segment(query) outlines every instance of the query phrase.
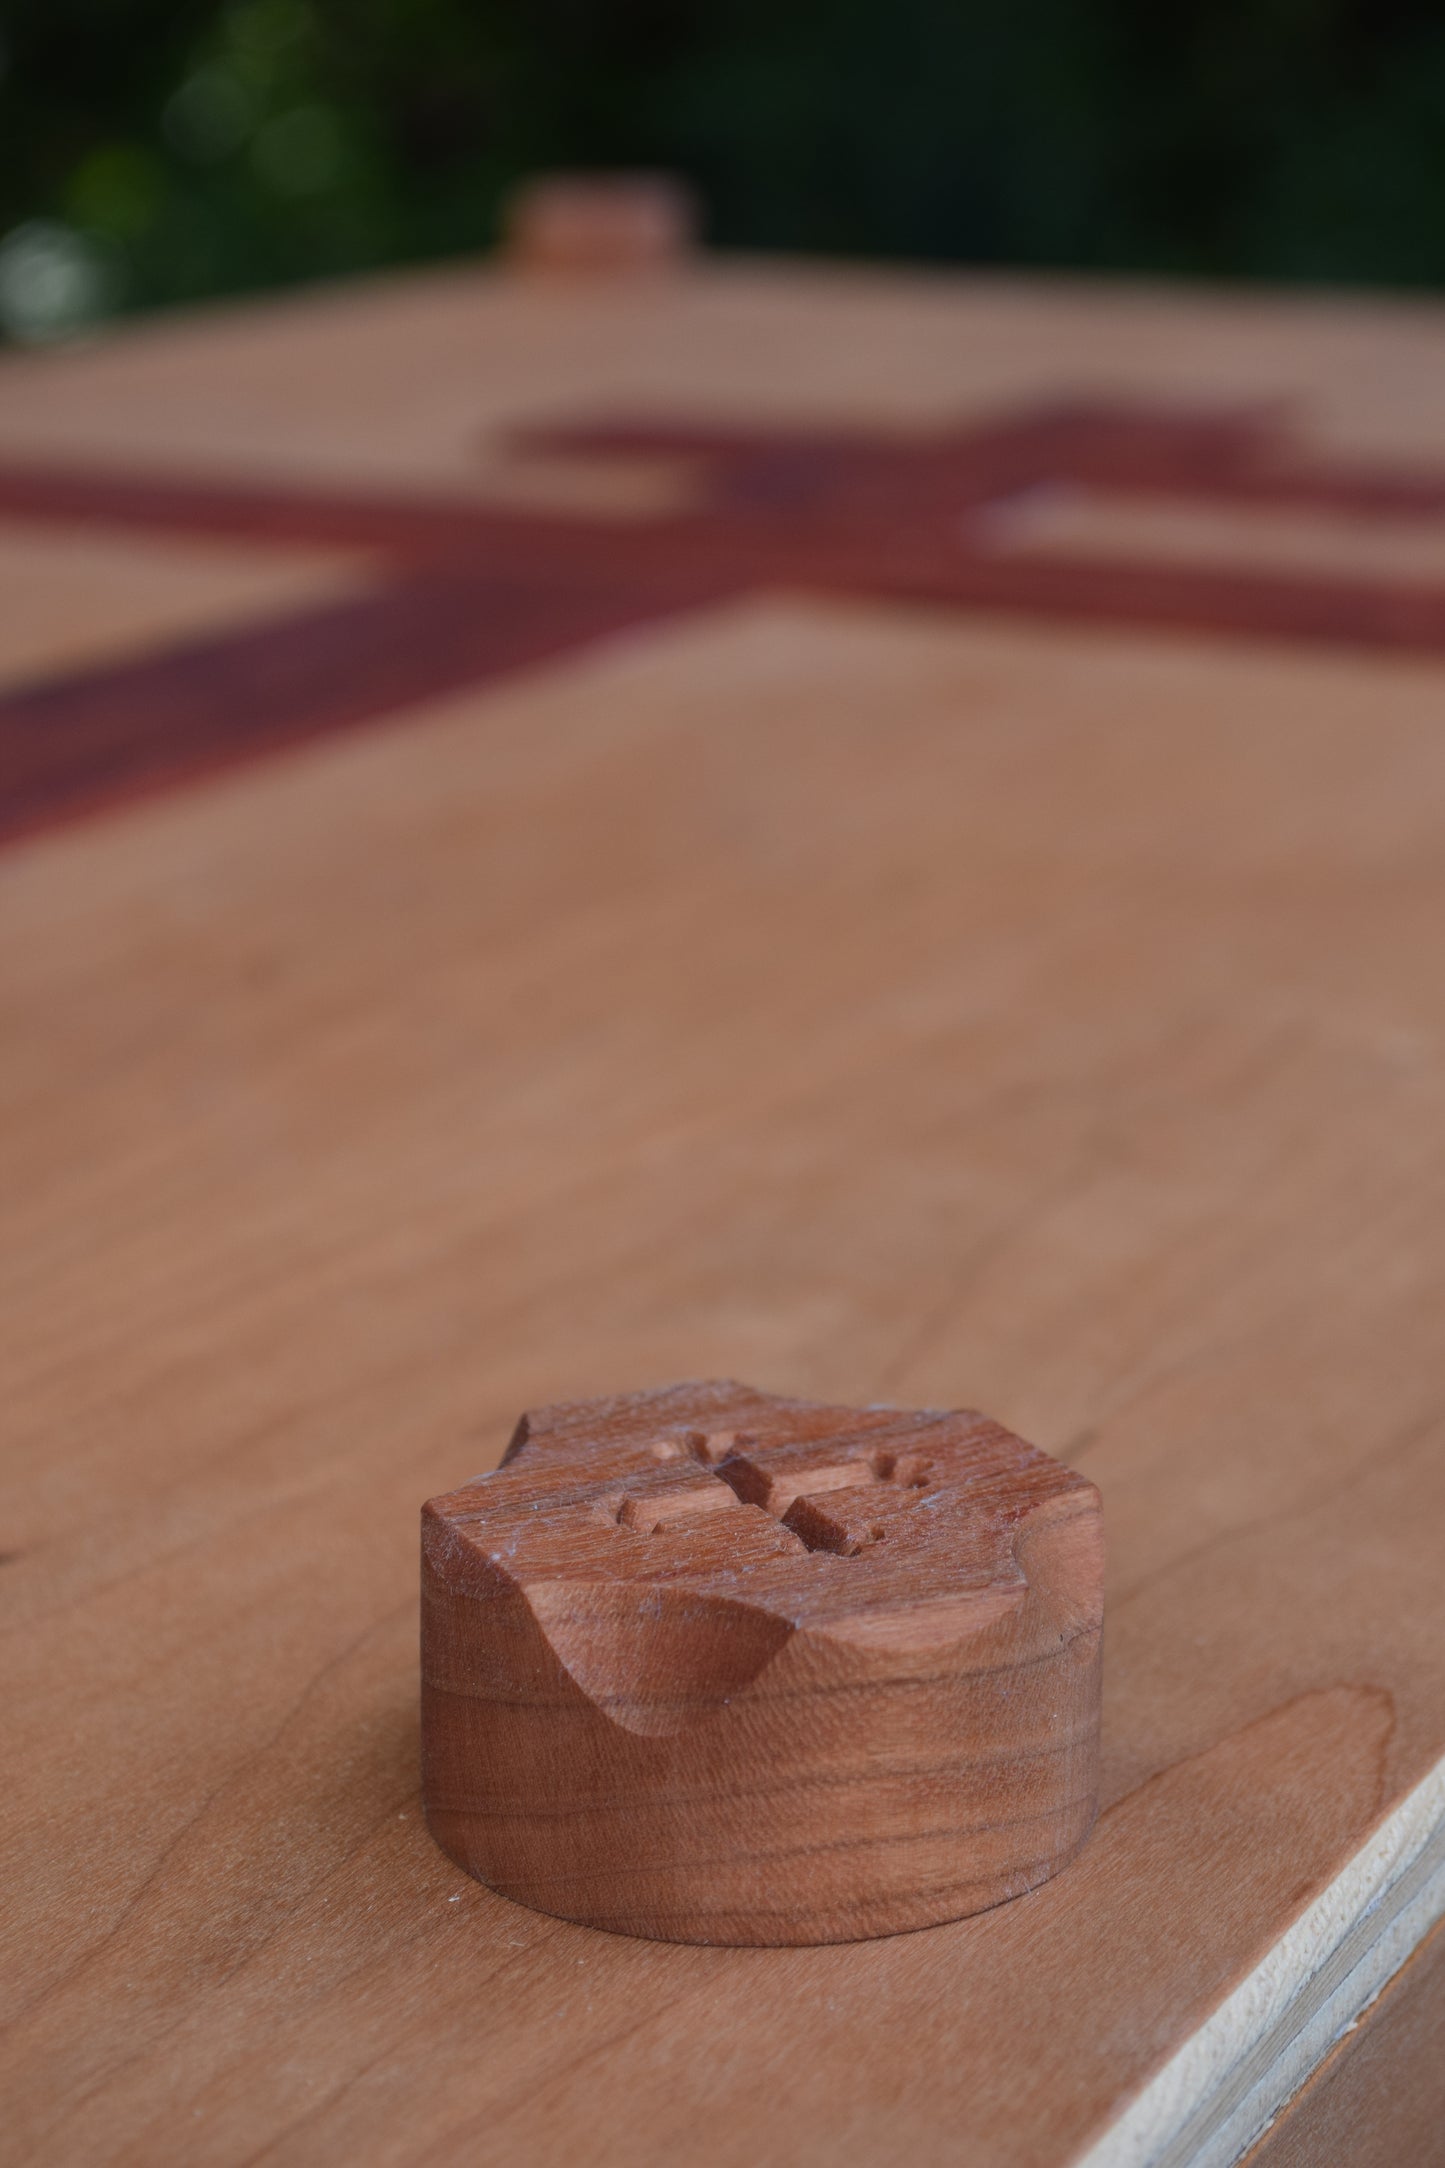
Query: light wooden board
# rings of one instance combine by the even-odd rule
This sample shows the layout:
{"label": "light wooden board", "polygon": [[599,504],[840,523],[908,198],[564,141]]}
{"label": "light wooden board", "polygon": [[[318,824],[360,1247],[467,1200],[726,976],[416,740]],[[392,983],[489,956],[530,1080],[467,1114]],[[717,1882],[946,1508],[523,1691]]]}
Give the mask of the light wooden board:
{"label": "light wooden board", "polygon": [[[1433,1772],[1445,1751],[1445,1398],[1442,1394],[1445,664],[1429,656],[1012,617],[773,588],[715,601],[329,741],[13,845],[0,862],[7,1375],[1,1583],[11,1746],[3,1812],[6,2157],[42,2161],[963,2161],[1021,2168],[1211,2157],[1248,2073],[1294,2090],[1290,2046],[1354,1971],[1363,1914],[1427,1931]],[[416,1811],[416,1506],[494,1460],[520,1407],[678,1376],[723,1374],[822,1399],[980,1405],[1101,1484],[1110,1539],[1102,1821],[1084,1856],[1052,1885],[984,1917],[892,1941],[804,1951],[691,1950],[604,1937],[511,1907],[455,1872]],[[1445,328],[1439,315],[734,271],[643,291],[522,289],[475,273],[157,331],[4,372],[5,450],[86,464],[473,492],[499,424],[624,408],[931,425],[1028,387],[1286,399],[1340,456],[1445,457]],[[1211,2075],[1132,2153],[1145,2104],[1202,2041]]]}

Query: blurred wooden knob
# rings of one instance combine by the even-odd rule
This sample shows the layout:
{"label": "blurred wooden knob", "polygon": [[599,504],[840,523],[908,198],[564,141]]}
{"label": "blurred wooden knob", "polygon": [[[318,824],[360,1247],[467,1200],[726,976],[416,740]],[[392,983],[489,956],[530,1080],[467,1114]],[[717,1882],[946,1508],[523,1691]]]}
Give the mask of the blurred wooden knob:
{"label": "blurred wooden knob", "polygon": [[612,1930],[687,1942],[795,1944],[869,1937],[957,1918],[1027,1891],[1060,1868],[1084,1841],[1095,1815],[1102,1579],[1101,1503],[1091,1483],[978,1414],[829,1408],[714,1382],[552,1408],[524,1417],[502,1466],[424,1508],[422,1624],[424,1796],[431,1831],[458,1864],[506,1895],[545,1912]]}
{"label": "blurred wooden knob", "polygon": [[695,199],[683,183],[666,174],[545,174],[522,184],[512,195],[504,215],[504,253],[509,261],[524,268],[572,272],[617,272],[664,268],[685,258],[695,242],[697,222]]}

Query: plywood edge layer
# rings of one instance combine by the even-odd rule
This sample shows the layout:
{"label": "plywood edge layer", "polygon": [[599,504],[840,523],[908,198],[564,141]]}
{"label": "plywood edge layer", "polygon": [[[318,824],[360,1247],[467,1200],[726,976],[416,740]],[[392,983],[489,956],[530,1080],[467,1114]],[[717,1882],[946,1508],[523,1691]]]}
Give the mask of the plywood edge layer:
{"label": "plywood edge layer", "polygon": [[1442,1759],[1386,1819],[1361,1850],[1077,2163],[1074,2168],[1231,2168],[1279,2114],[1339,2038],[1349,2031],[1445,1912],[1445,1764]]}

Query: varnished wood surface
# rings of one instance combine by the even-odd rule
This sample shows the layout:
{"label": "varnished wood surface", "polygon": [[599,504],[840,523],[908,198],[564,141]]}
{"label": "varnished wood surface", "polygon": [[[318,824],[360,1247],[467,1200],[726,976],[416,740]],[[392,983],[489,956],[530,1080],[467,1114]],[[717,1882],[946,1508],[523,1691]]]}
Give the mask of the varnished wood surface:
{"label": "varnished wood surface", "polygon": [[[6,2156],[21,2161],[823,2160],[1063,2168],[1249,1972],[1445,1748],[1442,1408],[1445,669],[1432,658],[1213,634],[1076,626],[778,589],[716,603],[255,767],[16,845],[0,862],[7,1372],[2,1591],[11,1744],[3,1813]],[[606,1937],[510,1906],[450,1867],[418,1811],[414,1551],[416,1505],[496,1459],[519,1406],[708,1373],[836,1401],[982,1405],[1101,1484],[1111,1529],[1100,1825],[1080,1861],[1046,1888],[976,1919],[887,1942],[805,1951],[682,1949]],[[615,407],[927,425],[1025,390],[1294,400],[1299,425],[1341,457],[1438,464],[1445,449],[1445,329],[1431,313],[735,272],[631,300],[532,296],[464,277],[277,307],[6,367],[0,433],[15,456],[332,485],[479,489],[493,429]]]}

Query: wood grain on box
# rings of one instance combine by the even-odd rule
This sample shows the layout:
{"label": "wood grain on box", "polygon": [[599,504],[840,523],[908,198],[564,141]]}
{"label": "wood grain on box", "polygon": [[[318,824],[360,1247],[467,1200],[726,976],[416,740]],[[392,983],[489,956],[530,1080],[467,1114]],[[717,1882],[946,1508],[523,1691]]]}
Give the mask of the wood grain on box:
{"label": "wood grain on box", "polygon": [[[1270,1969],[1308,1921],[1323,1964],[1407,1892],[1379,1851],[1445,1753],[1445,1521],[1444,740],[1438,655],[931,608],[794,588],[728,600],[397,711],[397,727],[341,736],[10,849],[0,863],[6,1444],[0,1491],[7,1760],[1,2148],[38,2163],[332,2163],[809,2160],[1061,2168],[1100,2146],[1250,1983],[1269,1981],[1284,2021],[1230,2034],[1242,2056],[1269,2055],[1315,1983]],[[910,1936],[808,1949],[707,1948],[603,1936],[512,1904],[460,1873],[426,1835],[417,1784],[415,1502],[499,1458],[517,1409],[671,1376],[735,1374],[836,1404],[976,1402],[1100,1486],[1109,1503],[1109,1588],[1098,1824],[1069,1870],[995,1910]],[[311,498],[435,494],[486,434],[585,411],[726,413],[749,432],[932,430],[1089,384],[1158,404],[1296,397],[1322,461],[1432,476],[1445,462],[1445,319],[1438,312],[726,269],[610,299],[461,275],[310,298],[3,364],[5,455]],[[1409,2032],[1390,2089],[1429,2097]]]}

